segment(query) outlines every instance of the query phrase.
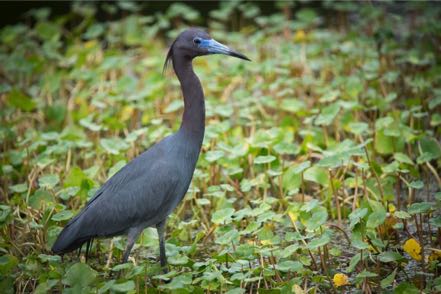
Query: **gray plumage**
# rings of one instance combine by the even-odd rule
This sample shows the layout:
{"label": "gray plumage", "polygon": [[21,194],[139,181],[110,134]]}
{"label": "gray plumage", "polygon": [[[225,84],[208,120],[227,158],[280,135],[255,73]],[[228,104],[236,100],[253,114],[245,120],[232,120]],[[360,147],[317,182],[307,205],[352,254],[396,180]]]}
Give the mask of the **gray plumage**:
{"label": "gray plumage", "polygon": [[161,266],[166,266],[166,259],[164,241],[165,224],[168,216],[176,207],[182,199],[187,191],[193,175],[203,139],[205,126],[205,115],[204,96],[201,84],[192,67],[192,61],[194,57],[210,54],[225,54],[248,60],[245,56],[211,39],[207,33],[200,29],[193,28],[185,31],[179,35],[172,45],[167,55],[165,66],[168,62],[172,63],[175,72],[180,82],[184,100],[184,112],[181,126],[178,132],[165,138],[131,161],[105,183],[85,206],[63,229],[52,248],[53,253],[62,254],[77,249],[87,242],[89,248],[90,242],[95,238],[101,238],[127,234],[128,238],[127,246],[123,256],[123,262],[127,262],[131,250],[139,234],[147,227],[156,227],[159,235],[160,255]]}

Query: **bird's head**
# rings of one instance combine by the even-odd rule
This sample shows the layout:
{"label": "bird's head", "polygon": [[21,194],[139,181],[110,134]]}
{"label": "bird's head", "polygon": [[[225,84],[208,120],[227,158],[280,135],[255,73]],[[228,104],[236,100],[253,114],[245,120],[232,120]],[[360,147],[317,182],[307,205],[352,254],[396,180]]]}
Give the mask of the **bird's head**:
{"label": "bird's head", "polygon": [[203,30],[198,28],[191,28],[182,32],[176,39],[171,46],[167,55],[166,64],[170,61],[175,57],[180,56],[186,58],[192,59],[196,57],[201,56],[212,54],[222,54],[231,56],[250,61],[250,59],[244,55],[235,51],[227,46],[222,44],[211,38],[209,34]]}

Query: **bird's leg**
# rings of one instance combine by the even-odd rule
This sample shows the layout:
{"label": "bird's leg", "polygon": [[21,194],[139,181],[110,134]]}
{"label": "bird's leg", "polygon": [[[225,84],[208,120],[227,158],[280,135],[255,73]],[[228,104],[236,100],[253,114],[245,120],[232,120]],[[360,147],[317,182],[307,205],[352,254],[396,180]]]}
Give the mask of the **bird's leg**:
{"label": "bird's leg", "polygon": [[86,263],[87,263],[91,247],[92,247],[93,242],[93,238],[92,238],[88,240],[86,246],[86,253],[85,257]]}
{"label": "bird's leg", "polygon": [[78,250],[78,253],[77,257],[80,261],[81,252],[83,245],[84,244],[81,244]]}
{"label": "bird's leg", "polygon": [[132,249],[134,245],[136,240],[141,232],[142,232],[142,228],[131,228],[128,233],[127,244],[126,248],[123,255],[123,261],[121,262],[126,263],[128,260],[128,258]]}
{"label": "bird's leg", "polygon": [[160,264],[165,274],[166,272],[167,274],[167,259],[165,249],[164,236],[165,234],[166,220],[164,220],[156,225],[157,230],[159,238],[160,259]]}

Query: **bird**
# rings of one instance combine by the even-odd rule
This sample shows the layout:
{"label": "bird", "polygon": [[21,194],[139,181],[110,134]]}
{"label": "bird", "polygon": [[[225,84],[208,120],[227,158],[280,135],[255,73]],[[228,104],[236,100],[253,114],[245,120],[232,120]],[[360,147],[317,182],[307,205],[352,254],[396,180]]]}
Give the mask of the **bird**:
{"label": "bird", "polygon": [[131,251],[137,239],[144,229],[150,227],[156,228],[159,239],[159,255],[160,265],[166,273],[167,261],[165,247],[165,231],[167,218],[182,200],[190,185],[203,142],[205,126],[205,113],[204,92],[200,81],[193,69],[192,61],[196,57],[215,54],[222,54],[250,61],[248,57],[213,39],[203,28],[188,28],[179,34],[169,49],[165,60],[163,72],[171,62],[180,84],[184,102],[184,110],[180,127],[178,131],[156,143],[131,161],[104,183],[78,214],[73,217],[61,231],[51,249],[53,253],[61,255],[81,248],[86,242],[86,260],[93,240],[99,238],[109,238],[122,235],[127,235],[127,242],[122,259],[122,264],[127,262]]}

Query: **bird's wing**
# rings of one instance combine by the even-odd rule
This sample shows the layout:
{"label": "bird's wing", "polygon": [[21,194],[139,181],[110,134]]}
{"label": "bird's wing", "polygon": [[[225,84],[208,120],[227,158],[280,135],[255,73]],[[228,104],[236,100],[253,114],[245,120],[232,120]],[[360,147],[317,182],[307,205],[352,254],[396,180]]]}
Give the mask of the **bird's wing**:
{"label": "bird's wing", "polygon": [[111,178],[98,190],[96,194],[87,204],[80,213],[69,222],[65,229],[69,227],[80,238],[117,235],[140,223],[152,225],[163,220],[168,213],[166,208],[176,192],[179,176],[176,169],[168,158],[166,152],[156,145],[133,160]]}

